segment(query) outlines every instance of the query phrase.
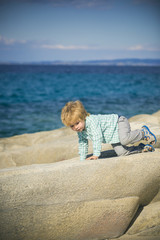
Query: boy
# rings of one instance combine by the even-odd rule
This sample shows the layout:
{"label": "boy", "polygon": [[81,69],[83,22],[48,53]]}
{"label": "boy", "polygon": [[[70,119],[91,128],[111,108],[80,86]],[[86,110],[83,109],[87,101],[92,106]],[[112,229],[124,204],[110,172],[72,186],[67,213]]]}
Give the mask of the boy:
{"label": "boy", "polygon": [[[74,101],[76,102],[71,101],[66,104],[62,110],[61,115],[61,119],[64,125],[71,127],[72,130],[78,132],[79,142],[79,148],[80,160],[92,160],[90,159],[97,160],[101,153],[101,143],[110,143],[118,156],[131,154],[135,153],[139,153],[143,151],[154,151],[152,144],[156,144],[156,139],[155,135],[151,132],[147,126],[143,126],[141,130],[131,131],[129,122],[125,117],[121,116],[120,117],[116,114],[98,115],[92,115],[88,113],[85,109],[83,105],[80,101]],[[92,140],[93,146],[93,156],[86,158],[88,151],[88,139]],[[145,145],[141,144],[137,147],[133,146],[128,148],[126,145],[140,141],[141,140],[147,140],[150,144]]]}

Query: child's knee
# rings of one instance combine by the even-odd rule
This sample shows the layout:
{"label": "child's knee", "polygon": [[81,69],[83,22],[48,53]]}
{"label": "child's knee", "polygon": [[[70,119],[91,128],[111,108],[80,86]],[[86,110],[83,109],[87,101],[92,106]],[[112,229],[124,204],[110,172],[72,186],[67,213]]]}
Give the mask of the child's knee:
{"label": "child's knee", "polygon": [[128,143],[128,138],[122,138],[121,137],[120,142],[123,146],[126,146]]}
{"label": "child's knee", "polygon": [[112,144],[112,146],[114,149],[118,157],[119,156],[123,156],[127,154],[128,150],[124,148],[121,144],[122,143],[117,143],[119,144]]}

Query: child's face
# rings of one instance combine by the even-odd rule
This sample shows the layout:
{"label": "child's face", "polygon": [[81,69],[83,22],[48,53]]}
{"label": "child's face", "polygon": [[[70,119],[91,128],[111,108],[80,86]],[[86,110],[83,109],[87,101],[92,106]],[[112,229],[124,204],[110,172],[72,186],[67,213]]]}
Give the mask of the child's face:
{"label": "child's face", "polygon": [[74,124],[70,126],[72,130],[78,132],[82,132],[85,128],[85,121],[81,120],[82,121],[79,121]]}

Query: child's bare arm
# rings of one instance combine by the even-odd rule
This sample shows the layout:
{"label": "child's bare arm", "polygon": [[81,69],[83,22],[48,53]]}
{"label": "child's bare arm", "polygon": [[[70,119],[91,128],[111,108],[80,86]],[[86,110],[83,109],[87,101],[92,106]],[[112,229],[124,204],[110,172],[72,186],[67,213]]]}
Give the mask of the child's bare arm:
{"label": "child's bare arm", "polygon": [[85,160],[88,153],[88,139],[83,138],[80,133],[78,133],[79,141],[79,151],[80,159],[81,161]]}

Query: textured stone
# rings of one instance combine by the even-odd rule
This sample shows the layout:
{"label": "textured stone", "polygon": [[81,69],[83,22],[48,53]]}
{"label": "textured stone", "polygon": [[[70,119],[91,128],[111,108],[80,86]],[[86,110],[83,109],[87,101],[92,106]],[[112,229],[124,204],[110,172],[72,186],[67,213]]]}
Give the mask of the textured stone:
{"label": "textured stone", "polygon": [[123,234],[129,226],[130,222],[139,206],[143,206],[150,203],[155,197],[159,191],[160,179],[160,151],[156,150],[156,152],[131,155],[126,157],[122,157],[106,158],[95,161],[87,161],[81,162],[76,159],[58,162],[53,164],[49,164],[33,165],[0,170],[0,226],[2,239],[45,239],[65,239],[69,240],[88,239],[100,239],[117,237]]}
{"label": "textured stone", "polygon": [[134,215],[137,209],[138,203],[138,197],[131,197],[129,198],[110,200],[100,200],[84,202],[70,202],[63,204],[47,204],[31,203],[29,202],[9,209],[1,213],[1,217],[3,220],[1,223],[1,239],[8,239],[12,240],[23,239],[29,240],[30,239],[35,240],[39,239],[52,240],[70,240],[101,239],[108,237],[115,237],[123,234]]}
{"label": "textured stone", "polygon": [[62,128],[60,129],[46,132],[42,132],[31,134],[26,134],[12,137],[8,138],[0,139],[0,168],[4,168],[34,164],[43,163],[48,163],[65,160],[65,159],[69,159],[73,157],[78,156],[78,145],[76,133],[72,131],[68,128]]}
{"label": "textured stone", "polygon": [[134,224],[132,225],[127,234],[132,235],[137,234],[137,236],[159,236],[160,238],[160,201],[147,205],[149,206],[145,206]]}
{"label": "textured stone", "polygon": [[[129,235],[124,235],[122,236],[117,238],[111,239],[114,240],[160,240],[160,237],[159,236],[155,237],[157,236],[143,236],[131,235],[133,236]],[[105,239],[108,240],[110,239]]]}
{"label": "textured stone", "polygon": [[[122,240],[160,240],[160,130],[160,111],[152,115],[138,115],[130,119],[132,129],[139,128],[146,123],[156,135],[158,140],[155,152],[137,154],[123,157],[117,157],[109,144],[102,144],[103,152],[101,158],[96,161],[88,161],[80,162],[78,155],[78,143],[76,133],[67,128],[47,132],[43,132],[32,134],[26,134],[9,138],[0,139],[0,168],[5,168],[0,170],[0,239],[3,240],[65,240],[72,240],[109,239],[114,238]],[[90,145],[90,153],[93,149]]]}

